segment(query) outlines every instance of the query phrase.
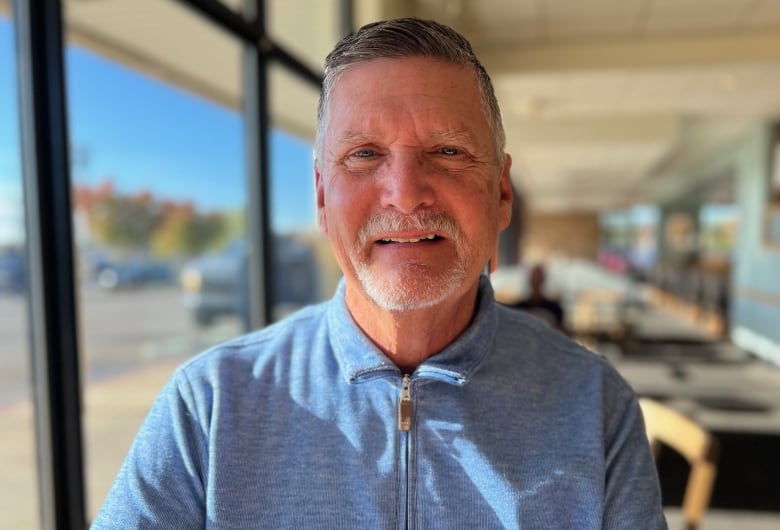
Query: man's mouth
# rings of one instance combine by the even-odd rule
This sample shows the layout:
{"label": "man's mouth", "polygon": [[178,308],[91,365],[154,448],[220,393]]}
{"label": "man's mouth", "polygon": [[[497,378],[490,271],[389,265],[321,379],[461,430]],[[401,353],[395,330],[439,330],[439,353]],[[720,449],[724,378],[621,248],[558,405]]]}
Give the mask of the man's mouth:
{"label": "man's mouth", "polygon": [[415,238],[399,238],[393,237],[378,239],[378,243],[382,244],[399,243],[418,243],[422,241],[434,241],[444,239],[436,234],[430,234]]}

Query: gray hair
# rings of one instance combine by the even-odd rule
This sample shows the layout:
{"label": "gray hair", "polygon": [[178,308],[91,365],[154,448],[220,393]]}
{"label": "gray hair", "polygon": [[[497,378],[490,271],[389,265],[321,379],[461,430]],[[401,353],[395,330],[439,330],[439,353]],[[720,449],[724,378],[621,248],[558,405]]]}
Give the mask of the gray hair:
{"label": "gray hair", "polygon": [[500,111],[492,83],[485,69],[476,56],[469,42],[461,35],[449,27],[434,21],[415,18],[402,18],[367,24],[354,33],[343,38],[325,59],[324,79],[318,107],[315,151],[317,158],[321,157],[322,142],[329,118],[329,102],[334,85],[342,73],[351,66],[382,58],[428,57],[468,67],[474,72],[481,98],[481,103],[486,117],[491,126],[496,146],[496,154],[500,161],[505,147],[505,135]]}

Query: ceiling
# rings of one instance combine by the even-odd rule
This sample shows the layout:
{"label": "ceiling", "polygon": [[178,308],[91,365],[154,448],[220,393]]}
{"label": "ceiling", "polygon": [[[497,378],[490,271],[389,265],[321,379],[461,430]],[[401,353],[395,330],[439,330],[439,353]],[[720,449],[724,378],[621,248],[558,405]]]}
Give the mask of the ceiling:
{"label": "ceiling", "polygon": [[[470,39],[494,81],[507,130],[508,148],[515,161],[513,176],[531,209],[538,211],[596,211],[655,201],[683,189],[680,175],[760,123],[780,117],[780,0],[354,0],[356,24],[380,18],[409,15],[431,18],[453,25]],[[74,42],[223,105],[238,108],[241,102],[241,50],[235,43],[178,2],[166,0],[65,0],[68,36]],[[338,0],[269,0],[268,26],[273,38],[317,71],[339,35]],[[271,74],[272,118],[276,124],[311,139],[318,93],[277,67]],[[225,4],[237,10],[242,0],[225,0]],[[0,11],[8,9],[8,0],[0,0]]]}

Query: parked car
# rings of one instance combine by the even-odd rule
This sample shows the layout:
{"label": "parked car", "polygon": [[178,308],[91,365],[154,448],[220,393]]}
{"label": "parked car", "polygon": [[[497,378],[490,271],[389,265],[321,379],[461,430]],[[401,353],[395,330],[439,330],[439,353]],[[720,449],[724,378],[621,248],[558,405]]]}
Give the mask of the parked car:
{"label": "parked car", "polygon": [[18,294],[23,292],[26,286],[26,260],[24,250],[20,248],[12,247],[0,251],[0,292],[6,292]]}
{"label": "parked car", "polygon": [[95,281],[100,288],[107,290],[114,290],[124,288],[136,288],[149,285],[156,285],[173,284],[175,280],[175,274],[170,264],[145,258],[135,258],[126,261],[100,260],[95,262],[92,269]]}
{"label": "parked car", "polygon": [[[194,260],[182,269],[181,282],[184,293],[184,303],[198,325],[208,325],[222,315],[238,315],[245,324],[248,320],[249,297],[247,291],[248,282],[246,245],[244,240],[235,240],[220,252],[204,255]],[[273,298],[276,304],[274,310],[280,315],[316,301],[318,296],[318,272],[313,251],[305,245],[288,237],[276,237],[274,241],[274,273]]]}

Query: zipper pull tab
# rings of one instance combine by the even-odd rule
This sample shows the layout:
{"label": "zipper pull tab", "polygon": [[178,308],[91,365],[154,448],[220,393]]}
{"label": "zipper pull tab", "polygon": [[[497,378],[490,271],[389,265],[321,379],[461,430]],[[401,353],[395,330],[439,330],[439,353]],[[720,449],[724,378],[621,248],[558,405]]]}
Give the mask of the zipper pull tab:
{"label": "zipper pull tab", "polygon": [[409,431],[411,427],[412,409],[411,393],[410,386],[411,380],[410,375],[404,374],[403,379],[398,411],[399,429],[402,431]]}

